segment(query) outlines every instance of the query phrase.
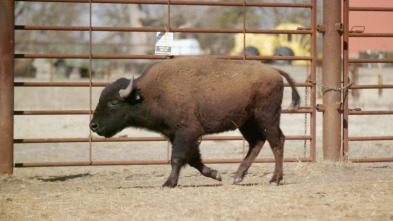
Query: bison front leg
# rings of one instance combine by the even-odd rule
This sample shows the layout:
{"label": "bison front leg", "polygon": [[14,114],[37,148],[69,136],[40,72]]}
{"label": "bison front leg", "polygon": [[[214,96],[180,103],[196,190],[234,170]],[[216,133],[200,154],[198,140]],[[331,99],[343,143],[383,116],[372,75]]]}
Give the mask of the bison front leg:
{"label": "bison front leg", "polygon": [[185,165],[190,158],[193,152],[192,151],[193,147],[198,144],[198,139],[199,135],[195,135],[192,130],[186,129],[178,130],[176,133],[173,140],[171,140],[172,144],[171,167],[171,171],[170,175],[167,180],[163,185],[163,188],[168,187],[172,188],[177,186],[180,172],[181,168]]}
{"label": "bison front leg", "polygon": [[203,164],[200,153],[199,144],[191,150],[192,153],[189,161],[189,165],[197,169],[203,176],[208,177],[209,177],[218,181],[222,181],[222,179],[220,173],[216,170],[210,168]]}
{"label": "bison front leg", "polygon": [[185,165],[185,160],[180,157],[174,157],[173,153],[171,159],[171,165],[172,169],[170,175],[167,180],[163,185],[162,187],[165,188],[167,187],[172,188],[177,186],[179,175],[181,167]]}

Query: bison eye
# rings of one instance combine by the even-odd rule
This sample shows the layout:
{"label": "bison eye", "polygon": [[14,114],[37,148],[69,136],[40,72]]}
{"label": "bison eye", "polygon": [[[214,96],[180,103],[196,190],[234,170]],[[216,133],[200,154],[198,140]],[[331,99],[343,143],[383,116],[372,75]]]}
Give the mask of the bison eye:
{"label": "bison eye", "polygon": [[108,102],[108,106],[113,107],[118,105],[122,102],[118,100],[112,100]]}

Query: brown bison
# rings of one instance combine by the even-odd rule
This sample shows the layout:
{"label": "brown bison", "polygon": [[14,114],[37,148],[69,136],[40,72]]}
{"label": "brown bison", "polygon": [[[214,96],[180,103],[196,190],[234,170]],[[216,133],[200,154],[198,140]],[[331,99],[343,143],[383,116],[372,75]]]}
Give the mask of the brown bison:
{"label": "brown bison", "polygon": [[280,116],[284,85],[282,76],[284,76],[292,88],[292,104],[295,108],[300,103],[300,98],[293,81],[288,74],[282,71],[255,61],[239,61],[223,60],[207,57],[178,58],[153,65],[135,81],[122,78],[109,85],[103,90],[90,125],[91,130],[102,136],[110,137],[127,127],[143,128],[160,133],[168,138],[172,145],[171,165],[172,169],[169,177],[162,187],[173,187],[177,186],[180,169],[187,164],[197,169],[205,176],[221,181],[221,177],[218,172],[204,165],[202,161],[199,148],[200,138],[204,135],[239,129],[242,134],[249,144],[249,149],[234,178],[234,184],[241,182],[266,140],[270,143],[275,159],[275,170],[270,182],[277,186],[283,177],[283,147],[285,138],[280,128]]}

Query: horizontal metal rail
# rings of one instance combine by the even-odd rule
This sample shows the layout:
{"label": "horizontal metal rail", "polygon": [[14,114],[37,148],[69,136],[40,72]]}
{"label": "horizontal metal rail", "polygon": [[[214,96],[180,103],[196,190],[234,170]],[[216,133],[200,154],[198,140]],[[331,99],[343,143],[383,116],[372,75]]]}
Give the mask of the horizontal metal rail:
{"label": "horizontal metal rail", "polygon": [[[14,115],[88,115],[95,112],[93,111],[95,110],[88,111],[90,110],[16,110],[18,111],[14,111]],[[281,113],[290,114],[288,113],[297,114],[303,114],[312,113],[312,109],[310,108],[303,108],[301,109],[285,109],[281,111]]]}
{"label": "horizontal metal rail", "polygon": [[350,32],[349,37],[393,37],[393,33],[351,33]]}
{"label": "horizontal metal rail", "polygon": [[[143,55],[109,54],[91,54],[93,55],[85,54],[15,54],[14,58],[42,58],[51,59],[55,58],[70,59],[89,59],[90,57],[93,59],[166,59],[173,58],[174,56],[168,55]],[[243,60],[243,59],[256,60],[312,60],[312,56],[254,56],[248,55],[242,56],[212,55],[211,57],[222,59]],[[177,57],[186,57],[184,56],[176,56]]]}
{"label": "horizontal metal rail", "polygon": [[[310,3],[279,3],[257,2],[231,2],[203,1],[173,0],[92,0],[91,3],[108,3],[131,4],[152,4],[169,5],[167,4],[174,5],[192,5],[215,6],[239,6],[260,7],[282,7],[305,8],[311,8],[314,6]],[[53,2],[74,3],[89,3],[89,0],[16,0],[14,1],[29,2]]]}
{"label": "horizontal metal rail", "polygon": [[349,7],[349,11],[373,11],[388,12],[393,11],[393,7]]}
{"label": "horizontal metal rail", "polygon": [[374,141],[389,140],[393,140],[393,136],[369,136],[365,137],[361,136],[363,137],[348,137],[348,141]]}
{"label": "horizontal metal rail", "polygon": [[386,89],[393,88],[393,84],[381,84],[379,85],[352,85],[348,88],[353,89]]}
{"label": "horizontal metal rail", "polygon": [[[14,86],[17,87],[90,87],[90,82],[14,82]],[[92,82],[91,85],[93,87],[104,87],[108,85],[110,83],[106,82]]]}
{"label": "horizontal metal rail", "polygon": [[393,63],[393,59],[348,59],[348,62],[351,63]]}
{"label": "horizontal metal rail", "polygon": [[[90,162],[86,161],[78,162],[51,162],[29,163],[15,163],[15,167],[19,168],[22,167],[51,167],[74,166],[98,166],[121,165],[163,165],[170,164],[170,160],[141,160],[137,161],[94,161]],[[244,159],[207,159],[202,162],[206,164],[227,163],[241,163]],[[312,158],[284,158],[284,162],[312,162]],[[270,163],[275,162],[274,159],[269,159],[255,159],[254,162],[257,163]]]}
{"label": "horizontal metal rail", "polygon": [[[15,82],[14,85],[16,87],[90,87],[90,82]],[[94,87],[104,87],[108,85],[110,83],[106,82],[92,82],[91,86]],[[297,87],[311,87],[314,85],[311,83],[295,83],[294,85]],[[284,83],[285,88],[286,87],[290,87],[289,83]]]}
{"label": "horizontal metal rail", "polygon": [[[311,30],[304,29],[298,30],[288,30],[266,29],[229,29],[207,28],[176,28],[170,27],[166,28],[162,27],[100,27],[92,26],[91,29],[93,31],[100,31],[123,32],[164,32],[168,31],[173,32],[198,33],[244,33],[277,34],[312,34]],[[59,31],[89,31],[91,26],[50,26],[28,25],[16,25],[14,30],[36,30]]]}
{"label": "horizontal metal rail", "polygon": [[379,111],[363,111],[353,110],[349,110],[348,114],[351,115],[392,115],[393,113],[393,111],[389,110]]}
{"label": "horizontal metal rail", "polygon": [[364,158],[358,159],[354,158],[352,159],[348,159],[353,163],[366,163],[383,162],[393,162],[393,158]]}
{"label": "horizontal metal rail", "polygon": [[[18,139],[14,139],[14,143],[22,144],[23,143],[74,143],[95,142],[125,142],[132,141],[136,142],[151,141],[169,141],[164,137],[127,137],[105,138],[98,138],[95,137],[91,138],[38,138]],[[244,139],[242,136],[205,136],[201,138],[204,141],[229,141],[227,140],[236,141],[238,140],[241,141]],[[310,136],[306,136],[286,136],[286,140],[310,140],[313,138]]]}

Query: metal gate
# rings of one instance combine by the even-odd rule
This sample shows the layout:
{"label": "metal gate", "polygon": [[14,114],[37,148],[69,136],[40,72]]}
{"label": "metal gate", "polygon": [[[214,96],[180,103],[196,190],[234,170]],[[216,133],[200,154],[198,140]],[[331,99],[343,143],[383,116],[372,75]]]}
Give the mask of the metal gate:
{"label": "metal gate", "polygon": [[[88,108],[81,110],[13,110],[14,116],[35,115],[64,115],[68,116],[87,115],[91,116],[93,111],[92,102],[92,91],[94,87],[102,87],[108,84],[104,82],[95,82],[92,78],[92,62],[97,59],[154,59],[158,60],[169,59],[174,56],[158,55],[134,55],[124,54],[118,55],[93,53],[92,33],[101,31],[114,32],[166,32],[189,33],[215,33],[219,34],[232,33],[243,33],[243,49],[246,44],[245,33],[286,34],[302,34],[310,36],[311,56],[254,56],[245,54],[234,56],[225,55],[216,57],[227,59],[246,60],[300,60],[309,61],[310,65],[309,72],[309,80],[316,81],[316,6],[316,0],[312,0],[308,3],[275,3],[240,1],[196,1],[174,0],[16,0],[27,2],[61,2],[84,3],[89,5],[89,26],[83,26],[16,25],[13,30],[36,31],[89,31],[89,53],[83,54],[43,54],[31,53],[15,54],[10,48],[6,53],[14,54],[15,59],[37,58],[41,59],[46,58],[89,59],[89,82],[14,82],[12,87],[56,87],[89,88],[89,101]],[[17,139],[1,138],[4,152],[0,161],[6,162],[12,154],[12,144],[53,143],[89,143],[89,160],[74,162],[40,162],[36,163],[24,162],[17,162],[12,165],[16,167],[63,166],[110,165],[133,165],[170,164],[170,149],[168,144],[166,160],[106,161],[93,161],[92,156],[94,142],[144,142],[167,141],[162,137],[121,137],[105,139],[93,137],[90,131],[89,137],[61,138],[37,138],[31,139],[27,138]],[[150,4],[167,6],[167,27],[100,27],[92,25],[92,5],[105,3],[136,4]],[[243,27],[238,29],[187,28],[171,27],[171,7],[177,5],[193,5],[235,7],[241,7],[243,11]],[[252,29],[246,28],[246,12],[247,7],[270,7],[305,8],[310,10],[310,28],[300,27],[296,30],[290,30]],[[306,88],[309,92],[306,96],[308,104],[296,110],[283,109],[282,114],[303,114],[309,121],[306,125],[306,135],[287,135],[286,140],[299,140],[309,144],[309,152],[302,158],[285,158],[285,162],[315,161],[315,150],[316,140],[315,136],[316,118],[316,85],[308,82],[295,84],[297,87]],[[205,136],[203,140],[211,141],[228,140],[243,140],[242,136]],[[242,161],[241,154],[238,159],[215,159],[205,160],[206,163],[233,163]],[[14,0],[7,0],[3,3],[13,8]],[[273,159],[257,159],[256,162],[273,162]],[[13,17],[5,17],[7,23],[13,24]],[[11,87],[5,82],[1,82],[2,86]],[[8,173],[12,173],[12,169],[7,169]],[[86,130],[90,130],[86,124]],[[6,105],[12,106],[11,102]],[[6,126],[12,128],[11,124]],[[13,93],[8,94],[12,97]]]}
{"label": "metal gate", "polygon": [[[366,91],[369,89],[393,89],[393,84],[356,84],[356,82],[351,82],[351,66],[355,67],[355,73],[356,71],[356,67],[360,64],[374,64],[393,63],[393,59],[385,58],[372,58],[367,59],[361,58],[349,58],[349,48],[351,44],[351,39],[356,38],[375,38],[375,40],[384,37],[393,38],[393,33],[369,33],[371,32],[363,33],[366,27],[362,26],[354,27],[350,27],[351,12],[360,12],[367,16],[364,12],[373,12],[377,13],[384,12],[388,12],[393,13],[393,8],[389,7],[355,7],[350,5],[351,3],[355,3],[355,1],[348,0],[344,0],[343,26],[345,29],[343,33],[343,85],[353,84],[348,88],[353,91],[360,90]],[[349,154],[350,149],[348,144],[358,141],[368,142],[373,141],[393,141],[393,136],[350,136],[349,134],[350,128],[356,127],[356,123],[350,121],[350,116],[360,115],[363,116],[377,115],[381,116],[393,114],[393,110],[362,110],[356,107],[349,107],[350,98],[349,94],[349,90],[344,90],[343,95],[343,145],[342,154],[345,159],[354,162],[393,162],[393,155],[382,157],[362,157],[358,158],[354,157]],[[378,130],[377,128],[382,125],[374,125],[370,121],[370,130]],[[382,22],[390,22],[388,21],[379,21]]]}

